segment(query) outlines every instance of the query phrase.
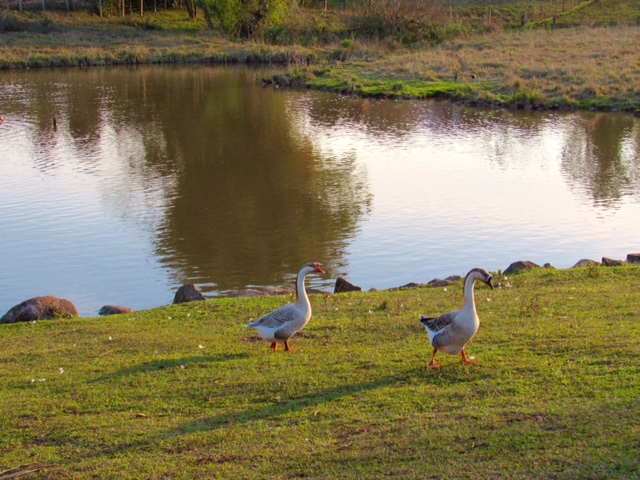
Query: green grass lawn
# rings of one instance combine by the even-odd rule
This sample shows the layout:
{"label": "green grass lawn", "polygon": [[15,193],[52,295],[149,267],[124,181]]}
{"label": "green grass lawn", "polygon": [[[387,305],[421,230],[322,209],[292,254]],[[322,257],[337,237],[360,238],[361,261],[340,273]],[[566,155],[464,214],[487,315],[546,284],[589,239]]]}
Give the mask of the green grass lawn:
{"label": "green grass lawn", "polygon": [[466,351],[480,362],[477,366],[462,365],[457,357],[439,354],[440,371],[426,369],[431,350],[418,314],[435,315],[461,306],[461,286],[366,293],[312,296],[314,319],[290,344],[298,353],[273,352],[243,324],[292,299],[283,297],[210,300],[111,317],[45,321],[0,326],[0,471],[30,463],[49,464],[28,477],[37,479],[104,478],[131,479],[374,478],[567,479],[586,478],[627,479],[640,477],[640,267],[602,267],[555,271],[541,269],[505,279],[496,274],[497,290],[477,286],[476,299],[482,325]]}

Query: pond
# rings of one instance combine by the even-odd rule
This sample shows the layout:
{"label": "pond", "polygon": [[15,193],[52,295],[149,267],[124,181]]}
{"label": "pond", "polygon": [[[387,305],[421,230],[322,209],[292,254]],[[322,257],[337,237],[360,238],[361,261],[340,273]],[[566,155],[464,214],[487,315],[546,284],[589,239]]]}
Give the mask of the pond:
{"label": "pond", "polygon": [[463,274],[473,267],[501,270],[520,259],[567,269],[581,259],[623,258],[640,250],[640,121],[628,115],[470,109],[446,102],[359,99],[319,92],[285,90],[261,84],[273,72],[263,69],[198,66],[154,67],[0,72],[0,218],[2,265],[0,272],[0,315],[25,299],[50,294],[73,301],[83,316],[95,316],[102,305],[117,304],[138,310],[170,304],[179,285],[192,282],[209,298],[256,286],[292,287],[299,267],[309,261],[321,261],[328,275],[309,277],[306,285],[331,291],[339,275],[367,291]]}

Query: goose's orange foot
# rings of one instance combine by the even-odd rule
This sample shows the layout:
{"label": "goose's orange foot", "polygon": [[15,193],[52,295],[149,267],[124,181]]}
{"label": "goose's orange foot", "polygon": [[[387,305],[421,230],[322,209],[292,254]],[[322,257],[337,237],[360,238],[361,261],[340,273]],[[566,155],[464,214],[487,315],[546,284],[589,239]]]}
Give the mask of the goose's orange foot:
{"label": "goose's orange foot", "polygon": [[285,347],[285,351],[288,352],[292,353],[296,353],[296,351],[290,348],[288,343],[286,340],[284,343]]}
{"label": "goose's orange foot", "polygon": [[276,342],[272,342],[270,347],[273,351],[277,351],[278,347],[277,343]]}
{"label": "goose's orange foot", "polygon": [[462,358],[461,363],[466,364],[475,365],[479,362],[473,357],[467,357],[464,349],[461,352],[461,354]]}
{"label": "goose's orange foot", "polygon": [[438,351],[437,347],[436,349],[435,347],[432,354],[432,356],[428,365],[428,368],[433,369],[439,369],[440,367],[440,365],[435,361],[435,357]]}

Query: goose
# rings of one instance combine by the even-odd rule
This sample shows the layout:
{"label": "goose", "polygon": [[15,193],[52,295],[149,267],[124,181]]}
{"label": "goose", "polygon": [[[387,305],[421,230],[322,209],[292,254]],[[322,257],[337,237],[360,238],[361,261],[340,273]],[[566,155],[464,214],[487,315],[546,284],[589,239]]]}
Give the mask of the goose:
{"label": "goose", "polygon": [[464,283],[464,305],[459,309],[434,318],[427,318],[421,314],[420,321],[427,331],[431,344],[434,348],[428,368],[436,369],[440,367],[435,358],[436,352],[441,351],[453,355],[461,354],[463,364],[474,364],[478,363],[473,357],[469,358],[466,356],[465,347],[477,332],[480,322],[475,308],[474,289],[476,281],[486,283],[493,291],[492,275],[483,268],[474,268],[467,273]]}
{"label": "goose", "polygon": [[296,286],[296,302],[281,307],[245,326],[247,328],[254,328],[263,339],[271,342],[271,349],[277,352],[278,342],[284,343],[285,351],[291,351],[288,341],[292,336],[303,328],[307,324],[311,317],[312,313],[311,305],[304,286],[305,277],[310,274],[315,273],[325,274],[320,263],[308,263],[302,267],[297,275]]}

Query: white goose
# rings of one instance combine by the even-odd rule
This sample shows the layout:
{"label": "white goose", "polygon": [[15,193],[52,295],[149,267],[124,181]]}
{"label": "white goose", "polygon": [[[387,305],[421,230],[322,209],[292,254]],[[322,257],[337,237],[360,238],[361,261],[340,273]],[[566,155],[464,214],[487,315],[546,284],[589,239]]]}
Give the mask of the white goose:
{"label": "white goose", "polygon": [[311,306],[304,285],[305,278],[308,274],[315,273],[319,273],[324,274],[325,272],[319,263],[310,263],[303,266],[297,275],[296,288],[296,302],[281,307],[245,326],[245,327],[255,329],[263,339],[271,342],[271,348],[275,351],[277,350],[278,342],[284,343],[285,351],[291,351],[288,341],[292,336],[303,328],[311,318],[312,312]]}
{"label": "white goose", "polygon": [[435,348],[427,368],[441,368],[435,361],[436,352],[441,351],[453,355],[462,354],[462,363],[469,364],[478,363],[472,358],[466,358],[465,345],[471,340],[478,330],[480,322],[475,308],[474,291],[475,282],[479,281],[485,283],[493,290],[491,274],[482,268],[475,268],[467,273],[464,283],[464,306],[458,310],[447,313],[435,318],[427,318],[421,315],[420,320],[428,333],[431,345]]}

